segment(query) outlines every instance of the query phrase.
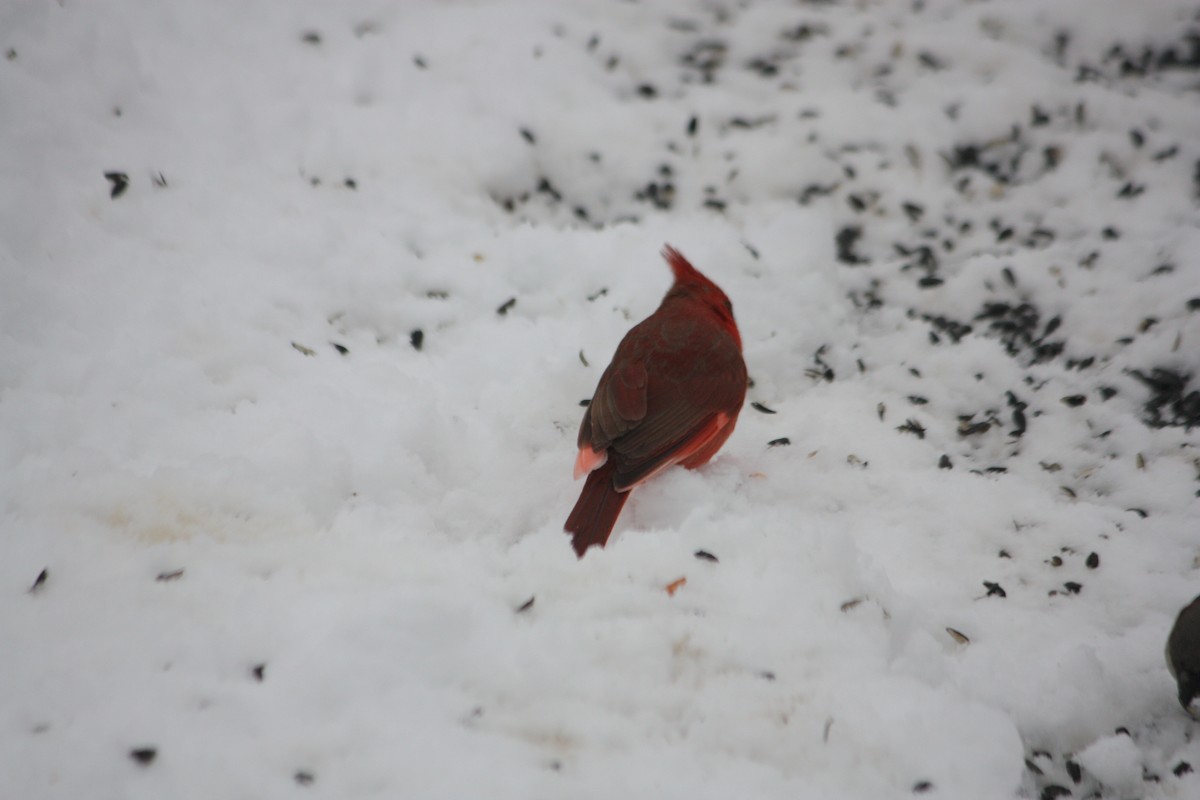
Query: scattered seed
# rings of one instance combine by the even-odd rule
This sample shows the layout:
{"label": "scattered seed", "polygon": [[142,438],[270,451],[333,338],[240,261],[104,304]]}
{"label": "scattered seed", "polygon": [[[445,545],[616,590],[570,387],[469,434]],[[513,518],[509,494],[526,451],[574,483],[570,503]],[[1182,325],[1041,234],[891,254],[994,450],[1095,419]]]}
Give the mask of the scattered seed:
{"label": "scattered seed", "polygon": [[953,469],[953,464],[950,458],[947,454],[943,454],[940,458],[938,464],[939,469]]}
{"label": "scattered seed", "polygon": [[1063,786],[1055,784],[1051,784],[1043,788],[1040,800],[1056,800],[1061,797],[1071,796],[1071,790]]}
{"label": "scattered seed", "polygon": [[1080,765],[1072,759],[1067,759],[1065,762],[1065,767],[1070,777],[1075,784],[1080,784],[1082,777],[1082,771]]}
{"label": "scattered seed", "polygon": [[528,611],[534,606],[536,596],[531,594],[530,598],[523,603],[516,609],[516,613],[520,614]]}
{"label": "scattered seed", "polygon": [[855,245],[862,236],[862,228],[858,226],[845,226],[835,235],[836,255],[838,261],[850,265],[854,265],[866,263],[867,259],[862,258],[854,250]]}
{"label": "scattered seed", "polygon": [[694,557],[700,560],[708,561],[714,563],[719,563],[718,558],[710,552],[703,550],[698,550],[694,553]]}
{"label": "scattered seed", "polygon": [[767,414],[776,414],[777,412],[767,407],[759,402],[755,401],[751,403],[752,408],[762,413]]}
{"label": "scattered seed", "polygon": [[32,594],[38,592],[45,584],[48,578],[48,568],[43,568],[36,577],[28,592]]}
{"label": "scattered seed", "polygon": [[757,673],[759,677],[760,677],[767,681],[772,682],[776,680],[776,675],[773,671],[767,670],[762,670]]}
{"label": "scattered seed", "polygon": [[987,581],[983,581],[983,584],[987,590],[986,596],[990,597],[994,595],[1003,598],[1007,597],[1005,590],[997,583]]}
{"label": "scattered seed", "polygon": [[137,763],[142,766],[149,766],[156,758],[158,750],[154,747],[141,747],[132,749],[128,755]]}
{"label": "scattered seed", "polygon": [[1153,156],[1153,161],[1160,162],[1174,157],[1178,154],[1179,150],[1177,145],[1172,145],[1157,152]]}
{"label": "scattered seed", "polygon": [[290,345],[299,352],[308,357],[315,356],[316,352],[310,348],[309,348],[294,341]]}
{"label": "scattered seed", "polygon": [[330,342],[331,346],[338,352],[338,354],[343,356],[348,355],[349,349],[343,345],[335,342]]}
{"label": "scattered seed", "polygon": [[1014,427],[1010,434],[1015,438],[1019,438],[1024,435],[1027,429],[1027,422],[1024,410],[1025,403],[1021,403],[1012,411],[1012,416]]}
{"label": "scattered seed", "polygon": [[116,199],[122,195],[127,189],[129,184],[129,178],[126,173],[117,171],[109,171],[102,174],[111,183],[110,194],[110,199]]}
{"label": "scattered seed", "polygon": [[846,601],[841,604],[840,609],[843,613],[850,611],[862,603],[864,598],[859,597]]}
{"label": "scattered seed", "polygon": [[883,421],[885,417],[886,413],[886,404],[882,402],[878,402],[876,409],[880,421]]}
{"label": "scattered seed", "polygon": [[1127,508],[1126,511],[1131,512],[1137,514],[1141,518],[1147,518],[1149,515],[1147,511],[1141,508]]}
{"label": "scattered seed", "polygon": [[922,794],[930,791],[934,788],[934,784],[930,781],[926,780],[917,781],[913,786],[912,791],[915,794]]}
{"label": "scattered seed", "polygon": [[579,400],[579,405],[582,407],[588,407],[590,404],[590,398],[588,398],[580,401]]}
{"label": "scattered seed", "polygon": [[265,677],[266,662],[254,665],[251,670],[252,677],[258,682],[262,682]]}
{"label": "scattered seed", "polygon": [[307,44],[315,46],[320,44],[322,40],[321,35],[315,31],[307,31],[302,36],[302,41]]}
{"label": "scattered seed", "polygon": [[686,577],[681,577],[666,585],[665,589],[669,596],[673,596],[682,586],[686,585],[687,581]]}
{"label": "scattered seed", "polygon": [[1086,566],[1090,569],[1095,569],[1099,567],[1100,563],[1100,558],[1097,552],[1091,552],[1086,559]]}
{"label": "scattered seed", "polygon": [[315,775],[310,772],[302,770],[298,770],[293,776],[295,781],[298,785],[305,786],[311,785],[315,780]]}
{"label": "scattered seed", "polygon": [[1081,584],[1072,581],[1064,583],[1064,587],[1069,594],[1079,594],[1083,588]]}
{"label": "scattered seed", "polygon": [[414,329],[410,334],[410,343],[413,348],[419,351],[422,349],[425,335],[422,329]]}
{"label": "scattered seed", "polygon": [[156,577],[156,581],[163,582],[167,582],[180,579],[184,574],[184,569],[180,569],[159,573]]}
{"label": "scattered seed", "polygon": [[787,437],[782,437],[775,439],[768,442],[768,447],[787,446],[791,444],[791,440]]}
{"label": "scattered seed", "polygon": [[1137,184],[1131,181],[1124,184],[1118,192],[1117,196],[1121,198],[1131,198],[1136,197],[1145,191],[1145,186],[1141,184]]}
{"label": "scattered seed", "polygon": [[959,436],[964,437],[985,433],[990,429],[991,423],[987,421],[971,422],[967,419],[960,423],[958,430]]}
{"label": "scattered seed", "polygon": [[1181,777],[1192,772],[1194,770],[1189,763],[1185,761],[1180,761],[1172,770],[1177,777]]}
{"label": "scattered seed", "polygon": [[1056,555],[1051,558],[1048,562],[1052,567],[1061,567],[1063,563],[1062,557]]}
{"label": "scattered seed", "polygon": [[914,420],[910,418],[905,421],[902,425],[897,426],[896,430],[900,432],[915,434],[919,439],[924,439],[926,431],[924,427]]}
{"label": "scattered seed", "polygon": [[970,639],[966,635],[951,627],[948,627],[944,630],[959,644],[970,644]]}
{"label": "scattered seed", "polygon": [[502,316],[506,315],[510,309],[514,307],[517,301],[516,297],[512,297],[507,300],[497,308],[497,313]]}
{"label": "scattered seed", "polygon": [[526,128],[522,127],[519,130],[520,135],[530,144],[532,145],[536,143],[536,138],[533,132]]}

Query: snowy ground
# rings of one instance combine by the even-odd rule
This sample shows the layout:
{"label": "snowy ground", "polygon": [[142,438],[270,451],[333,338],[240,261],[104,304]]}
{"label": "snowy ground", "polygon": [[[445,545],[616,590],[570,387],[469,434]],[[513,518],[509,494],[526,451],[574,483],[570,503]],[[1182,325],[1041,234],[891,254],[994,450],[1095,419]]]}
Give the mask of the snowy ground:
{"label": "snowy ground", "polygon": [[[9,0],[0,12],[0,797],[39,798],[829,798],[1200,797],[1200,729],[1179,710],[1161,652],[1175,613],[1200,590],[1200,287],[1200,19],[1194,1],[601,2],[241,2]],[[665,474],[630,500],[608,549],[577,561],[561,528],[580,486],[570,480],[580,409],[624,330],[655,308],[670,278],[657,252],[665,241],[677,246],[733,298],[754,383],[735,436],[707,468]]]}

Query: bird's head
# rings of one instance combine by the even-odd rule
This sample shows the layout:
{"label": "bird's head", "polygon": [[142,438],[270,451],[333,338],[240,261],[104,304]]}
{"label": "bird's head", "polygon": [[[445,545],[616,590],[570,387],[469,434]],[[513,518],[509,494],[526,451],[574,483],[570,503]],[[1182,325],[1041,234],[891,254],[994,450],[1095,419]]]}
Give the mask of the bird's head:
{"label": "bird's head", "polygon": [[732,303],[724,292],[714,283],[699,271],[677,250],[669,245],[664,245],[663,255],[673,272],[675,280],[665,299],[681,299],[699,303],[716,318],[719,323],[731,334],[740,349],[742,345],[738,328],[734,319]]}

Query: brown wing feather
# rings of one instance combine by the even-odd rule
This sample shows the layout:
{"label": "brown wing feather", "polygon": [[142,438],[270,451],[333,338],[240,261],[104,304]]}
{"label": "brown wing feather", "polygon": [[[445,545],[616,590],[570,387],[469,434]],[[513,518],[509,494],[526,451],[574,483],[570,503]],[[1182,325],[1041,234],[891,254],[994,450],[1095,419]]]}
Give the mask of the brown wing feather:
{"label": "brown wing feather", "polygon": [[646,364],[636,353],[636,333],[645,323],[641,323],[627,334],[619,345],[611,363],[602,375],[581,424],[578,440],[579,447],[586,445],[597,451],[608,448],[613,441],[638,425],[646,417],[648,380]]}
{"label": "brown wing feather", "polygon": [[715,433],[714,423],[718,414],[724,413],[732,421],[736,419],[744,397],[745,381],[736,372],[702,380],[690,380],[671,393],[671,402],[656,409],[653,404],[642,423],[614,441],[611,446],[610,456],[616,463],[616,483],[619,488],[633,486],[666,464],[676,461],[693,446],[698,435]]}

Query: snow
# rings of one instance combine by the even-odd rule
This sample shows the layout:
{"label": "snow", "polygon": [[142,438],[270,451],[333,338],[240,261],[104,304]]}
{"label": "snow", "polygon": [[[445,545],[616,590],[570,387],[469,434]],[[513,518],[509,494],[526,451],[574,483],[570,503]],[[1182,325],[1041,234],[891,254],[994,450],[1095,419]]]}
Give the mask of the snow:
{"label": "snow", "polygon": [[[1200,736],[1180,707],[1161,652],[1176,613],[1200,591],[1197,408],[1200,275],[1200,16],[1183,0],[752,2],[184,2],[11,3],[0,9],[0,719],[0,797],[661,798],[1200,797]],[[709,466],[663,473],[629,500],[609,547],[577,560],[561,527],[581,485],[570,480],[581,408],[623,333],[655,308],[671,277],[657,252],[669,241],[733,298],[753,387],[735,433]]]}
{"label": "snow", "polygon": [[1137,792],[1142,780],[1140,754],[1137,747],[1128,736],[1114,735],[1099,740],[1090,745],[1078,755],[1080,764],[1105,784],[1121,792]]}

